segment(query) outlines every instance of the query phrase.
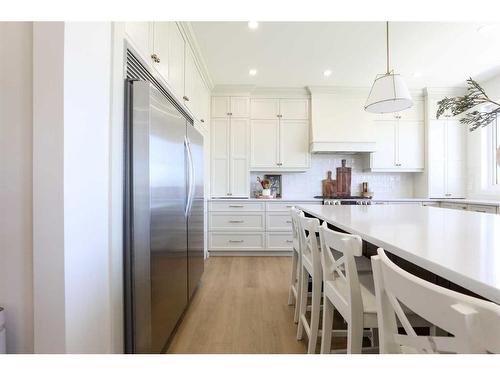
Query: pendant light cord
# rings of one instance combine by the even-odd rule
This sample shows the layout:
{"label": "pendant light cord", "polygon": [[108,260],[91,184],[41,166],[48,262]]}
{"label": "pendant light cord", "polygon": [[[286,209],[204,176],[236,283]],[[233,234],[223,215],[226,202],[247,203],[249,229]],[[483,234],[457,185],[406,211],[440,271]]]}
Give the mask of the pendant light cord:
{"label": "pendant light cord", "polygon": [[389,23],[390,22],[386,21],[386,38],[387,56],[387,74],[390,74],[390,67],[389,69],[390,63],[389,46]]}

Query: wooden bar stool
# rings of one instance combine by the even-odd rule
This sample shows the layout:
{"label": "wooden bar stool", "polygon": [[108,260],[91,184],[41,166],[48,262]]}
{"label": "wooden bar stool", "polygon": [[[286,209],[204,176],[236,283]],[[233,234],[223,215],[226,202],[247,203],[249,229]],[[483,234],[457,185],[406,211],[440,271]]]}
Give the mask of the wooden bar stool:
{"label": "wooden bar stool", "polygon": [[[298,222],[299,224],[299,240],[301,252],[301,265],[299,273],[300,288],[298,293],[299,315],[297,334],[297,339],[302,340],[304,330],[309,339],[308,346],[308,354],[316,353],[315,352],[319,328],[319,317],[321,306],[322,273],[319,247],[318,246],[317,235],[319,227],[319,220],[314,218],[307,218],[301,215]],[[312,280],[312,289],[311,318],[309,323],[306,316],[308,292],[309,276]]]}
{"label": "wooden bar stool", "polygon": [[291,208],[292,228],[292,238],[293,242],[292,255],[292,262],[291,277],[289,289],[288,305],[292,305],[295,304],[294,318],[294,322],[298,324],[299,310],[299,302],[297,304],[300,287],[301,257],[299,234],[299,223],[300,217],[304,217],[303,212],[293,207]]}
{"label": "wooden bar stool", "polygon": [[[496,304],[452,291],[428,282],[408,273],[397,266],[388,258],[383,249],[379,248],[378,255],[371,258],[375,285],[379,329],[380,353],[500,353],[500,306]],[[410,310],[453,336],[417,336],[403,306]],[[405,334],[399,334],[397,319],[404,328]]]}

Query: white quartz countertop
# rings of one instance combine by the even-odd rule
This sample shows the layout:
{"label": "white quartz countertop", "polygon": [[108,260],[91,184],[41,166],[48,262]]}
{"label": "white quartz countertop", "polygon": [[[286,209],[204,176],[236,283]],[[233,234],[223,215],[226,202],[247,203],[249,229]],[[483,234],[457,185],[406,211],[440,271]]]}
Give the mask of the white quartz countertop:
{"label": "white quartz countertop", "polygon": [[[462,203],[467,204],[488,205],[500,207],[500,200],[488,200],[466,199],[445,199],[423,198],[374,198],[370,200],[373,202],[435,202]],[[321,202],[322,198],[283,197],[285,198],[268,199],[246,198],[210,198],[211,201],[238,201],[281,202]],[[342,199],[345,200],[360,200],[358,199]]]}
{"label": "white quartz countertop", "polygon": [[382,248],[410,262],[488,299],[500,304],[500,215],[413,205],[378,205],[366,206],[346,205],[342,206],[300,205],[300,209],[349,233],[358,234],[366,241]]}

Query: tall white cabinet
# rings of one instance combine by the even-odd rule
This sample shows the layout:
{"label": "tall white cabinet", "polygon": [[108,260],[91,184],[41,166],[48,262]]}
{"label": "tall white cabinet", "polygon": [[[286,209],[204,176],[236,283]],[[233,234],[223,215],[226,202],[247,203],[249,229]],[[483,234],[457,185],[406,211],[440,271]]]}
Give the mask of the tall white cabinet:
{"label": "tall white cabinet", "polygon": [[211,172],[211,197],[227,197],[231,198],[244,197],[248,197],[250,188],[248,164],[249,144],[249,121],[248,117],[249,109],[248,107],[249,99],[244,97],[235,97],[223,96],[223,97],[212,97],[211,143],[211,157],[212,161]]}

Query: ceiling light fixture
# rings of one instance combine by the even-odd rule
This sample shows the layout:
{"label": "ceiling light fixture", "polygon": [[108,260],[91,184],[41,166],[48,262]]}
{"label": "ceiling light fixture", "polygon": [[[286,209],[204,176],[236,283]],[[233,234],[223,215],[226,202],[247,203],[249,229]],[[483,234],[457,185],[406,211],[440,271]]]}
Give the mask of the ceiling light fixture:
{"label": "ceiling light fixture", "polygon": [[256,21],[249,21],[248,23],[248,27],[251,29],[257,29],[259,25],[260,24]]}
{"label": "ceiling light fixture", "polygon": [[377,75],[372,85],[365,107],[365,111],[373,113],[392,113],[401,111],[412,107],[413,102],[408,89],[403,79],[399,74],[395,74],[393,70],[390,70],[389,39],[389,22],[386,22],[386,44],[387,68],[386,73]]}
{"label": "ceiling light fixture", "polygon": [[332,72],[332,71],[328,69],[324,71],[323,74],[326,78],[327,77],[331,76]]}
{"label": "ceiling light fixture", "polygon": [[250,69],[249,71],[249,75],[254,76],[257,74],[257,70],[255,69]]}

